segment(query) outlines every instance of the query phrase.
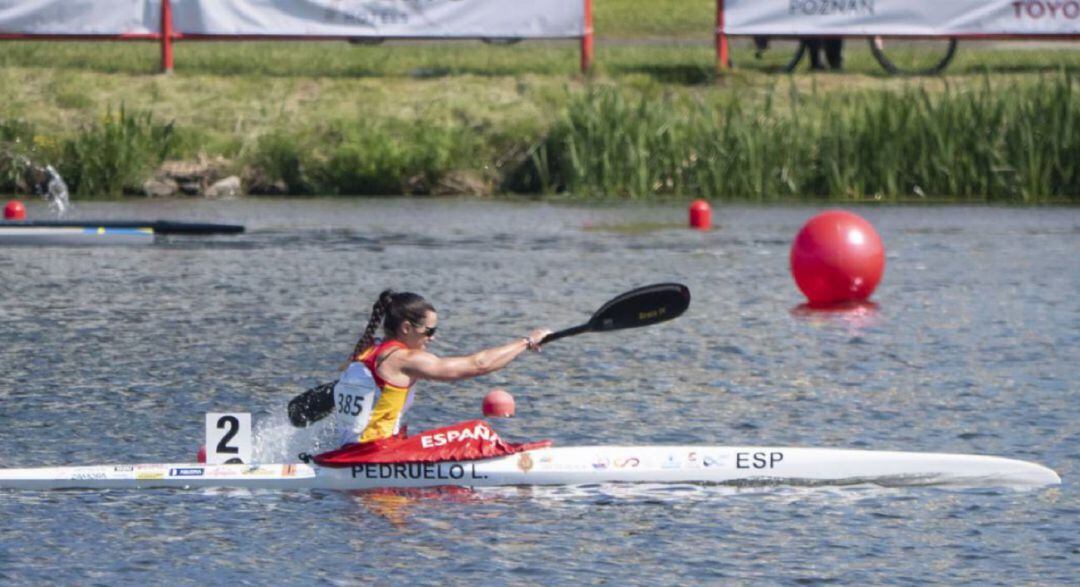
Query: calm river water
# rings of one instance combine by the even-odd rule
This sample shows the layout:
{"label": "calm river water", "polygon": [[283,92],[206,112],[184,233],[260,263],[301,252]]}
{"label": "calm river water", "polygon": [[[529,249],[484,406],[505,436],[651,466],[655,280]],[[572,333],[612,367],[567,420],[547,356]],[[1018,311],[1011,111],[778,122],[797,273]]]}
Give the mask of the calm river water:
{"label": "calm river water", "polygon": [[856,488],[599,487],[376,494],[312,491],[127,491],[0,492],[0,582],[80,584],[589,584],[1068,584],[1080,577],[1080,403],[1076,387],[1080,346],[1080,209],[868,208],[857,210],[877,226],[889,253],[875,311],[823,315],[798,311],[802,299],[787,271],[788,247],[797,230],[818,209],[733,207],[714,210],[720,228],[707,234],[683,229],[683,206],[599,207],[461,200],[390,199],[80,204],[77,216],[246,223],[249,233],[236,237],[161,239],[152,246],[82,249],[0,247],[0,467],[195,460],[206,411],[250,411],[256,419],[256,454],[264,461],[286,459],[329,439],[323,432],[292,433],[284,421],[283,405],[305,387],[328,378],[350,349],[378,292],[385,287],[423,292],[441,311],[436,353],[469,351],[524,335],[535,325],[556,329],[581,323],[604,301],[628,288],[659,281],[684,281],[694,294],[690,311],[677,321],[647,329],[566,339],[487,378],[454,384],[424,384],[409,418],[413,431],[479,416],[482,395],[498,385],[516,395],[519,416],[494,425],[513,440],[552,438],[559,444],[767,444],[992,454],[1037,461],[1060,472],[1062,487],[1035,491]]}

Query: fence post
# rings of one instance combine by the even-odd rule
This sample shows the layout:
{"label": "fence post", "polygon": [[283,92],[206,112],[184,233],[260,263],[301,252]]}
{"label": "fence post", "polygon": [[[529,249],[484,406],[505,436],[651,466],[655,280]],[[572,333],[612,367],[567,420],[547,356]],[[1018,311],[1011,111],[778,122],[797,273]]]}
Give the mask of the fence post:
{"label": "fence post", "polygon": [[592,13],[592,0],[584,0],[584,9],[585,13],[584,32],[581,42],[581,73],[588,73],[591,68],[593,63],[594,37]]}
{"label": "fence post", "polygon": [[162,0],[160,33],[161,37],[161,69],[162,73],[169,74],[173,72],[174,61],[173,54],[173,24],[171,4],[170,0]]}
{"label": "fence post", "polygon": [[724,20],[724,0],[717,0],[716,29],[715,33],[716,37],[716,46],[717,62],[716,67],[718,75],[732,68],[729,50],[728,39],[724,29],[725,25]]}

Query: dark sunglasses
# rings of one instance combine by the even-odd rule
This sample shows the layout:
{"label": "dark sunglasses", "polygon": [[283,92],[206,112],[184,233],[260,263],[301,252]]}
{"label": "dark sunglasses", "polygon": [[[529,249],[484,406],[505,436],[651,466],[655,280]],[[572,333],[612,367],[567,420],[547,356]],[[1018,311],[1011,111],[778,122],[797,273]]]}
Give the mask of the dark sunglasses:
{"label": "dark sunglasses", "polygon": [[410,321],[411,323],[419,329],[418,331],[423,335],[429,338],[434,337],[436,333],[438,327],[427,327],[422,324]]}

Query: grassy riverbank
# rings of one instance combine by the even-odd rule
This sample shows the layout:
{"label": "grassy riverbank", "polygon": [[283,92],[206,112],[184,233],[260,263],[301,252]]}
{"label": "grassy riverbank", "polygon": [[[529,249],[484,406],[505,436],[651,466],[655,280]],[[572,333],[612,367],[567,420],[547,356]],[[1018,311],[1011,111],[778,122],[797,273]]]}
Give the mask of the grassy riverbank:
{"label": "grassy riverbank", "polygon": [[[717,79],[710,39],[714,4],[697,0],[651,2],[596,2],[598,45],[594,73],[579,75],[575,43],[528,42],[502,48],[474,42],[355,46],[344,43],[180,43],[174,76],[156,76],[157,50],[153,44],[63,43],[9,43],[0,45],[0,149],[56,165],[80,198],[139,192],[164,160],[199,161],[216,176],[238,174],[251,192],[305,194],[470,193],[566,193],[576,197],[655,198],[693,196],[760,201],[809,198],[898,200],[929,198],[1023,202],[1078,200],[1080,116],[1080,51],[1068,46],[965,45],[945,76],[938,78],[886,77],[862,43],[849,43],[844,73],[777,74],[755,61],[745,43],[738,45],[735,72]],[[14,191],[16,171],[0,162],[0,191]]]}

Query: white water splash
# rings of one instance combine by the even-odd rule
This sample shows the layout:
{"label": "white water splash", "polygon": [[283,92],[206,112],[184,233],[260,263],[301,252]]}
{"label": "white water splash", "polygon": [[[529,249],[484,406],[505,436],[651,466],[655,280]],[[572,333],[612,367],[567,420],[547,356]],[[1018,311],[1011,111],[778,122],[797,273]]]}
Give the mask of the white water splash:
{"label": "white water splash", "polygon": [[32,184],[33,191],[48,202],[50,208],[57,217],[61,218],[71,210],[70,200],[68,187],[59,173],[52,165],[47,164],[43,167],[39,166],[23,155],[14,155],[14,159],[25,170],[25,174]]}
{"label": "white water splash", "polygon": [[337,448],[336,440],[337,435],[332,423],[325,420],[307,428],[296,428],[290,424],[285,414],[281,413],[264,414],[255,421],[253,428],[253,458],[256,463],[296,463],[300,453],[315,454]]}
{"label": "white water splash", "polygon": [[43,195],[48,202],[51,210],[59,217],[63,217],[70,209],[70,202],[68,188],[66,184],[58,172],[50,165],[46,165],[45,172],[48,178]]}

